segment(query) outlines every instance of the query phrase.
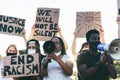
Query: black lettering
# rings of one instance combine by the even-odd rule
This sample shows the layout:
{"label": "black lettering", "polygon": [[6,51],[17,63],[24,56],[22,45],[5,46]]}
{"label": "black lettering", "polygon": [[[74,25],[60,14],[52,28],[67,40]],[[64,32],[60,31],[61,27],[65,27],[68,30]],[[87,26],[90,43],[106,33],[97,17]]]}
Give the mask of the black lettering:
{"label": "black lettering", "polygon": [[23,65],[22,67],[22,74],[26,73],[25,72],[25,69]]}
{"label": "black lettering", "polygon": [[33,64],[32,67],[33,71],[32,69],[32,73],[33,75],[36,71],[37,74],[39,70],[38,69],[38,64]]}
{"label": "black lettering", "polygon": [[56,23],[54,24],[50,24],[49,30],[57,30],[57,24]]}
{"label": "black lettering", "polygon": [[18,22],[19,25],[21,26],[25,26],[25,20],[23,19],[19,19]]}
{"label": "black lettering", "polygon": [[8,22],[8,17],[7,16],[3,16],[3,20],[4,22]]}
{"label": "black lettering", "polygon": [[35,36],[39,35],[39,30],[35,30],[34,34],[32,35]]}
{"label": "black lettering", "polygon": [[12,71],[12,75],[16,75],[17,74],[15,69],[13,65],[12,69],[11,73]]}
{"label": "black lettering", "polygon": [[16,60],[17,56],[11,56],[11,65],[17,64],[17,61]]}
{"label": "black lettering", "polygon": [[11,75],[10,66],[4,66],[4,76],[9,75]]}
{"label": "black lettering", "polygon": [[31,65],[27,65],[26,67],[29,71],[30,72],[26,73],[27,75],[31,73],[31,67],[30,69]]}
{"label": "black lettering", "polygon": [[47,36],[48,32],[49,31],[41,31],[41,36]]}
{"label": "black lettering", "polygon": [[54,30],[57,30],[58,28],[58,24],[56,22],[54,25]]}
{"label": "black lettering", "polygon": [[0,31],[7,32],[7,25],[5,23],[3,27],[3,24],[0,24]]}
{"label": "black lettering", "polygon": [[36,17],[36,21],[39,22],[44,22],[53,23],[52,18],[53,17]]}
{"label": "black lettering", "polygon": [[40,22],[44,21],[44,17],[36,17],[36,21],[39,22]]}
{"label": "black lettering", "polygon": [[22,74],[22,73],[18,71],[20,67],[21,66],[17,66],[16,69],[17,70],[17,74],[20,74],[18,75]]}
{"label": "black lettering", "polygon": [[35,28],[37,28],[40,29],[38,28],[43,29],[47,29],[48,24],[35,24]]}
{"label": "black lettering", "polygon": [[39,28],[39,24],[35,24],[35,28]]}
{"label": "black lettering", "polygon": [[51,37],[56,36],[54,35],[58,32],[56,31],[46,31],[40,30],[36,30],[34,34],[34,36],[46,36]]}
{"label": "black lettering", "polygon": [[45,13],[45,11],[40,9],[38,9],[37,12],[39,16],[42,15],[46,14]]}
{"label": "black lettering", "polygon": [[46,16],[50,16],[50,13],[53,11],[49,10],[46,10]]}
{"label": "black lettering", "polygon": [[53,17],[47,18],[49,17],[46,17],[44,22],[53,23],[52,18]]}
{"label": "black lettering", "polygon": [[41,10],[43,9],[38,9],[37,12],[40,17],[40,15],[44,16],[42,15],[50,16],[50,14],[51,10],[43,10],[45,9]]}
{"label": "black lettering", "polygon": [[39,27],[40,29],[44,28],[44,24],[40,24]]}
{"label": "black lettering", "polygon": [[25,64],[24,60],[25,62],[24,57],[25,56],[18,56],[18,64]]}
{"label": "black lettering", "polygon": [[17,18],[13,18],[14,22],[14,24],[17,24],[18,20]]}
{"label": "black lettering", "polygon": [[24,28],[16,27],[15,28],[15,34],[18,34],[16,33],[20,34]]}
{"label": "black lettering", "polygon": [[14,29],[13,26],[9,26],[8,28],[8,32],[11,33],[15,30]]}
{"label": "black lettering", "polygon": [[34,57],[31,55],[27,55],[27,64],[32,63],[34,61]]}
{"label": "black lettering", "polygon": [[21,26],[25,26],[25,20],[24,19],[20,19],[11,17],[9,17],[9,23],[11,23],[16,24]]}
{"label": "black lettering", "polygon": [[49,31],[48,37],[51,37],[56,36],[54,35],[58,32],[56,31]]}
{"label": "black lettering", "polygon": [[0,21],[2,21],[3,17],[4,16],[0,15]]}
{"label": "black lettering", "polygon": [[13,17],[9,17],[9,23],[14,23],[14,21]]}

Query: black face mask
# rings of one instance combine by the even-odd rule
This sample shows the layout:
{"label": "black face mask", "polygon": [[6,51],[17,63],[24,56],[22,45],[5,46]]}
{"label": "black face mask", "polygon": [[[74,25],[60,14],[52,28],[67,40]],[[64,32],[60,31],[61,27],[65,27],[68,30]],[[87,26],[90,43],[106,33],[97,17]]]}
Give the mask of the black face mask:
{"label": "black face mask", "polygon": [[93,49],[97,50],[97,48],[98,44],[102,43],[98,41],[94,42],[89,42],[89,46]]}
{"label": "black face mask", "polygon": [[7,53],[7,56],[17,55],[17,53]]}

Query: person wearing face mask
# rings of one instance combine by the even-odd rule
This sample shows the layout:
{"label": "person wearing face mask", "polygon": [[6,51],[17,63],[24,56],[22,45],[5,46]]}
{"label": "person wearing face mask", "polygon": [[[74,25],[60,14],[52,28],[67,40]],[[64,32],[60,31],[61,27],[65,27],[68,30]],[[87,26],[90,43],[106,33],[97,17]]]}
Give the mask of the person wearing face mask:
{"label": "person wearing face mask", "polygon": [[[42,64],[42,72],[43,80],[71,80],[70,76],[72,75],[73,71],[73,62],[72,62],[70,57],[66,54],[65,48],[63,40],[59,37],[54,36],[51,40],[55,45],[52,45],[56,48],[52,48],[48,46],[48,47],[49,50],[49,48],[54,49],[52,52],[47,53],[45,59],[43,59]],[[48,50],[44,50],[46,49],[48,48],[43,48],[45,49],[43,50],[46,52]],[[45,43],[44,44],[45,46]]]}
{"label": "person wearing face mask", "polygon": [[[10,44],[6,50],[6,56],[18,55],[18,51],[16,47],[16,45],[12,44],[11,45]],[[3,78],[2,75],[3,64],[2,61],[2,55],[1,58],[0,63],[0,67],[1,73],[0,71],[1,77],[0,75],[0,80],[17,80],[17,78],[13,77],[15,78]]]}
{"label": "person wearing face mask", "polygon": [[[38,40],[34,39],[29,39],[31,40],[27,41],[25,54],[39,54],[39,61],[40,65],[41,65],[41,61],[44,56],[44,55],[41,54],[40,45]],[[42,80],[41,73],[41,71],[39,76],[35,75],[37,76],[30,76],[20,77],[16,80]],[[40,67],[41,70],[41,66]]]}
{"label": "person wearing face mask", "polygon": [[6,56],[18,55],[18,51],[16,47],[16,45],[12,44],[10,45],[9,45],[6,51]]}
{"label": "person wearing face mask", "polygon": [[94,29],[93,30],[89,30],[86,34],[86,38],[87,42],[89,45],[89,50],[83,54],[78,55],[77,60],[77,67],[80,77],[81,75],[82,80],[109,80],[110,77],[114,79],[117,77],[117,72],[114,65],[112,57],[105,52],[102,54],[98,52],[97,48],[98,44],[102,43],[100,41],[100,35],[98,31]]}

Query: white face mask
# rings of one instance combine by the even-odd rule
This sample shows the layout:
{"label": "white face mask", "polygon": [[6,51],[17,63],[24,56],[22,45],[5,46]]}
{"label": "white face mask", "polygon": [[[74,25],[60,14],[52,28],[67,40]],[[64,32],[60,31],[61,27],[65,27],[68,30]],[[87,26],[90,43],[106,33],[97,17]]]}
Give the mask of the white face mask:
{"label": "white face mask", "polygon": [[59,56],[61,53],[61,51],[57,52],[59,53],[55,53],[56,56]]}
{"label": "white face mask", "polygon": [[35,54],[36,52],[36,50],[34,49],[28,49],[28,54]]}

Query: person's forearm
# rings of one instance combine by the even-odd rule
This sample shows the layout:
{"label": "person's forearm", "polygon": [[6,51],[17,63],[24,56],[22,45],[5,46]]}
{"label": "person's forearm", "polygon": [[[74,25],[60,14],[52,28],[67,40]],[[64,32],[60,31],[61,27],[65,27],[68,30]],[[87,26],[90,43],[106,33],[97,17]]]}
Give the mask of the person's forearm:
{"label": "person's forearm", "polygon": [[71,68],[67,65],[60,59],[57,60],[57,61],[63,70],[66,75],[72,75],[73,71],[72,68]]}
{"label": "person's forearm", "polygon": [[48,75],[47,70],[48,69],[43,68],[41,69],[42,77],[45,76],[47,76]]}
{"label": "person's forearm", "polygon": [[47,70],[48,66],[48,62],[47,64],[42,64],[42,66],[41,70],[42,76],[47,76],[48,74]]}
{"label": "person's forearm", "polygon": [[74,38],[72,44],[72,54],[75,60],[77,59],[76,46],[76,38]]}
{"label": "person's forearm", "polygon": [[24,38],[25,45],[27,42],[27,40],[26,36],[22,37]]}
{"label": "person's forearm", "polygon": [[88,69],[86,64],[84,64],[79,66],[79,72],[85,80],[92,77],[99,68],[101,65],[101,64],[102,63],[98,62],[96,63],[92,66],[89,68]]}
{"label": "person's forearm", "polygon": [[114,80],[117,76],[117,72],[113,64],[106,64],[108,70],[109,70],[110,75]]}

